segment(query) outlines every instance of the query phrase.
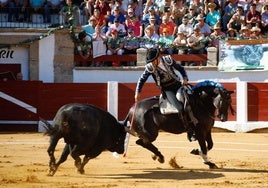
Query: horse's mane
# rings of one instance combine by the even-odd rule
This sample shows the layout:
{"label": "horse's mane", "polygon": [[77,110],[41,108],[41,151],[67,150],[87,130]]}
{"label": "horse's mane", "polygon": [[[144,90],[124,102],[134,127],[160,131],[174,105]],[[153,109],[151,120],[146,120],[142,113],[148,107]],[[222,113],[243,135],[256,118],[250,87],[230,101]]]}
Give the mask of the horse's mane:
{"label": "horse's mane", "polygon": [[195,93],[195,91],[199,91],[203,89],[204,88],[208,87],[212,87],[221,89],[225,89],[224,88],[222,85],[222,84],[209,80],[204,80],[206,81],[199,82],[195,85],[192,87],[192,89]]}

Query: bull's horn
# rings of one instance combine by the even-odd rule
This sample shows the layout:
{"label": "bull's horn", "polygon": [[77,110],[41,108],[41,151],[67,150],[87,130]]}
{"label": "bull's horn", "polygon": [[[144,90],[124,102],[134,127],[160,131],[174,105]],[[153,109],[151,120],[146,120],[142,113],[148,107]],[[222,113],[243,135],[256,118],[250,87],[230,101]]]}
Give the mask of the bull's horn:
{"label": "bull's horn", "polygon": [[136,137],[137,137],[137,133],[129,128],[128,127],[124,127],[126,132]]}

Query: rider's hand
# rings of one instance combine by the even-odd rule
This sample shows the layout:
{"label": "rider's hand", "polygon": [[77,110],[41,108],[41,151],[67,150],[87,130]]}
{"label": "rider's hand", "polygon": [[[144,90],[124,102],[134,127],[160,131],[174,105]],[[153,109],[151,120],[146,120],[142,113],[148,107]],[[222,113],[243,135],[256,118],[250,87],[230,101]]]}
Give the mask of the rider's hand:
{"label": "rider's hand", "polygon": [[182,85],[187,85],[188,83],[188,79],[186,78],[184,78],[182,82]]}
{"label": "rider's hand", "polygon": [[135,96],[135,102],[138,102],[140,97],[139,93],[136,93]]}

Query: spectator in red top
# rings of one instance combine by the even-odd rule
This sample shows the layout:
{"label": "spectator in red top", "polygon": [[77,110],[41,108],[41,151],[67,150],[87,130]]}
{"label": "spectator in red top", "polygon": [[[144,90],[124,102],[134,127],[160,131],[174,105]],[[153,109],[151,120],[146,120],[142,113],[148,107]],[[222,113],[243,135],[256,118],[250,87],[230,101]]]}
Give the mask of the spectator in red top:
{"label": "spectator in red top", "polygon": [[256,4],[251,4],[250,7],[249,11],[246,12],[246,17],[245,15],[246,23],[246,24],[252,26],[250,27],[259,26],[261,23],[262,18],[261,17],[261,13],[256,10]]}

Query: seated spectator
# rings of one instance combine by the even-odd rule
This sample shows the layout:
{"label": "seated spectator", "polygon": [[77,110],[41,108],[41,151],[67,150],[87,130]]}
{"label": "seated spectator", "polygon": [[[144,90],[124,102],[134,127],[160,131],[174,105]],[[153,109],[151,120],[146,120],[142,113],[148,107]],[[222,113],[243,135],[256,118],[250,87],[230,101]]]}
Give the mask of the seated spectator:
{"label": "seated spectator", "polygon": [[[159,14],[159,6],[160,4],[160,7],[163,2],[161,1],[161,3],[159,3],[160,0],[148,0],[144,3],[144,0],[143,2],[144,4],[143,15],[144,18],[144,15],[148,14],[151,10],[154,10],[154,14],[155,12],[158,16]],[[159,4],[156,3],[157,1]]]}
{"label": "seated spectator", "polygon": [[[85,61],[91,54],[91,42],[89,37],[87,37],[86,33],[83,31],[78,34],[78,42],[76,43],[75,50],[75,54],[79,54]],[[80,66],[83,64],[80,62],[76,62],[76,66]],[[89,64],[87,64],[88,66],[92,63],[88,62],[87,62]]]}
{"label": "seated spectator", "polygon": [[118,18],[114,18],[114,20],[113,24],[110,25],[107,32],[106,31],[106,36],[109,37],[113,36],[112,35],[111,31],[115,29],[116,30],[117,30],[118,33],[117,34],[118,37],[123,38],[125,35],[126,37],[126,30],[124,25],[120,23]]}
{"label": "seated spectator", "polygon": [[174,39],[173,43],[175,50],[174,48],[174,53],[183,54],[185,54],[187,50],[187,39],[182,32],[178,32],[177,35],[178,36]]}
{"label": "seated spectator", "polygon": [[[124,39],[124,54],[137,54],[136,50],[139,48],[139,42],[136,37],[134,33],[134,30],[131,28],[128,29],[128,34]],[[130,62],[130,66],[135,66],[136,64],[136,62]]]}
{"label": "seated spectator", "polygon": [[[197,26],[194,27],[194,31],[187,39],[187,43],[189,47],[188,52],[188,54],[202,54],[206,53],[204,39],[205,39],[204,35],[200,32],[200,28]],[[191,62],[190,62],[189,66],[195,66],[196,64],[197,63]],[[202,62],[203,67],[206,63],[207,62]]]}
{"label": "seated spectator", "polygon": [[96,2],[95,0],[94,10],[97,9],[98,9],[102,18],[103,20],[105,16],[110,16],[111,12],[111,9],[107,1],[105,0],[97,0]]}
{"label": "seated spectator", "polygon": [[193,27],[190,23],[189,25],[187,18],[183,18],[182,20],[182,24],[178,26],[178,32],[182,32],[187,39],[193,32]]}
{"label": "seated spectator", "polygon": [[196,18],[196,20],[199,22],[195,25],[198,26],[200,29],[201,33],[203,33],[205,37],[210,35],[211,34],[211,30],[209,25],[204,21],[205,19],[202,14],[199,14]]}
{"label": "seated spectator", "polygon": [[242,26],[240,32],[240,37],[243,39],[249,39],[250,37],[251,32],[249,28],[247,27],[249,26],[244,25],[246,26]]}
{"label": "seated spectator", "polygon": [[178,25],[182,24],[182,20],[185,15],[187,12],[187,8],[184,4],[184,1],[182,0],[175,0],[172,2],[171,9],[171,17],[174,21],[175,24]]}
{"label": "seated spectator", "polygon": [[228,27],[227,29],[227,25],[230,20],[235,13],[238,6],[237,4],[237,0],[229,0],[227,5],[224,8],[223,14],[224,13],[222,16],[222,21],[223,31],[227,31]]}
{"label": "seated spectator", "polygon": [[220,23],[217,23],[213,28],[214,31],[210,34],[210,38],[212,39],[210,42],[210,46],[212,46],[218,48],[219,46],[219,40],[225,38],[226,36],[226,35],[221,29]]}
{"label": "seated spectator", "polygon": [[125,18],[124,14],[121,13],[120,7],[117,6],[113,9],[112,13],[109,18],[109,25],[113,23],[114,23],[114,19],[117,19],[118,20],[120,24],[125,24]]}
{"label": "seated spectator", "polygon": [[129,8],[127,11],[127,15],[125,23],[127,28],[130,29],[130,28],[134,31],[134,35],[137,36],[141,37],[143,32],[142,24],[141,23],[138,18],[134,15],[134,12],[132,8]]}
{"label": "seated spectator", "polygon": [[[182,32],[178,32],[177,35],[178,36],[174,39],[173,44],[174,48],[173,46],[174,50],[173,48],[173,53],[180,54],[187,54],[187,39]],[[183,62],[182,60],[181,65],[183,65],[184,67],[185,63],[184,60]]]}
{"label": "seated spectator", "polygon": [[143,36],[143,40],[140,44],[140,47],[145,48],[156,48],[158,47],[157,43],[159,39],[159,35],[155,32],[155,30],[154,26],[147,26],[145,29],[145,35]]}
{"label": "seated spectator", "polygon": [[199,15],[195,12],[195,8],[192,6],[190,6],[189,9],[189,11],[184,17],[188,19],[188,23],[192,25],[193,27],[198,23],[196,19],[197,15]]}
{"label": "seated spectator", "polygon": [[207,5],[208,9],[208,14],[207,12],[205,21],[212,29],[215,25],[215,24],[219,22],[221,18],[221,14],[216,10],[215,11],[216,5],[215,3],[210,3]]}
{"label": "seated spectator", "polygon": [[200,14],[204,14],[204,5],[203,1],[198,0],[194,0],[190,2],[189,9],[190,11],[190,8],[193,8],[195,13],[198,15]]}
{"label": "seated spectator", "polygon": [[149,19],[149,25],[148,24],[145,28],[149,27],[148,26],[152,26],[154,28],[154,32],[158,34],[159,36],[159,32],[160,26],[156,24],[156,20],[155,16],[151,15]]}
{"label": "seated spectator", "polygon": [[128,8],[132,8],[134,12],[134,14],[140,22],[142,20],[143,12],[143,7],[142,0],[129,0]]}
{"label": "seated spectator", "polygon": [[237,31],[235,29],[231,28],[229,28],[227,32],[227,34],[228,40],[232,40],[236,39],[237,35]]}
{"label": "seated spectator", "polygon": [[249,24],[251,28],[255,26],[260,26],[261,24],[261,13],[256,10],[256,4],[251,4],[250,7],[249,11],[247,11],[245,16],[246,24]]}
{"label": "seated spectator", "polygon": [[236,31],[240,31],[243,24],[244,26],[245,24],[245,18],[243,10],[244,9],[240,6],[238,6],[236,10],[236,13],[234,14],[233,15],[229,21],[227,25],[227,28],[232,28],[238,30]]}
{"label": "seated spectator", "polygon": [[166,30],[168,31],[169,35],[174,36],[176,35],[177,27],[176,25],[170,17],[166,15],[165,14],[162,18],[162,22],[159,27],[159,34],[162,35],[163,35],[163,31]]}
{"label": "seated spectator", "polygon": [[88,24],[87,25],[83,25],[82,28],[86,33],[88,36],[92,38],[93,33],[95,33],[95,28],[97,24],[97,21],[95,17],[93,16],[88,20]]}
{"label": "seated spectator", "polygon": [[[73,22],[74,26],[78,26],[82,25],[80,23],[80,12],[79,7],[72,3],[72,0],[66,0],[66,4],[60,11],[60,13],[59,13],[62,18],[62,22],[64,22],[61,24],[66,24],[67,26],[70,22],[70,19],[73,15]],[[72,13],[71,15],[69,14]]]}
{"label": "seated spectator", "polygon": [[173,54],[173,48],[172,46],[174,39],[173,35],[170,34],[168,29],[166,28],[164,28],[162,32],[162,35],[160,35],[159,39],[158,43],[159,41],[160,52],[164,54]]}
{"label": "seated spectator", "polygon": [[144,28],[146,28],[149,24],[150,26],[149,20],[150,18],[154,18],[155,20],[155,24],[159,26],[161,23],[161,19],[157,13],[156,12],[154,7],[152,6],[148,8],[148,13],[144,14],[142,20],[143,25],[144,23]]}
{"label": "seated spectator", "polygon": [[[94,8],[93,13],[94,14],[90,17],[94,17],[96,19],[97,23],[96,24],[100,26],[102,29],[106,24],[106,20],[107,18],[102,16],[100,12],[100,9],[96,8]],[[107,27],[108,25],[108,20],[107,22]]]}
{"label": "seated spectator", "polygon": [[[107,43],[107,55],[114,55],[112,54],[122,55],[124,51],[123,48],[124,46],[123,41],[122,39],[118,37],[118,31],[116,29],[112,29],[111,33],[111,37],[108,38]],[[121,64],[122,63],[118,61],[114,61],[113,63],[112,61],[112,66],[120,66]]]}
{"label": "seated spectator", "polygon": [[261,29],[263,34],[267,36],[268,36],[268,5],[265,5],[263,9],[264,9],[263,13],[262,14]]}
{"label": "seated spectator", "polygon": [[250,37],[252,39],[256,39],[264,37],[262,36],[261,29],[259,27],[255,26],[256,27],[252,27],[250,31],[251,32]]}

